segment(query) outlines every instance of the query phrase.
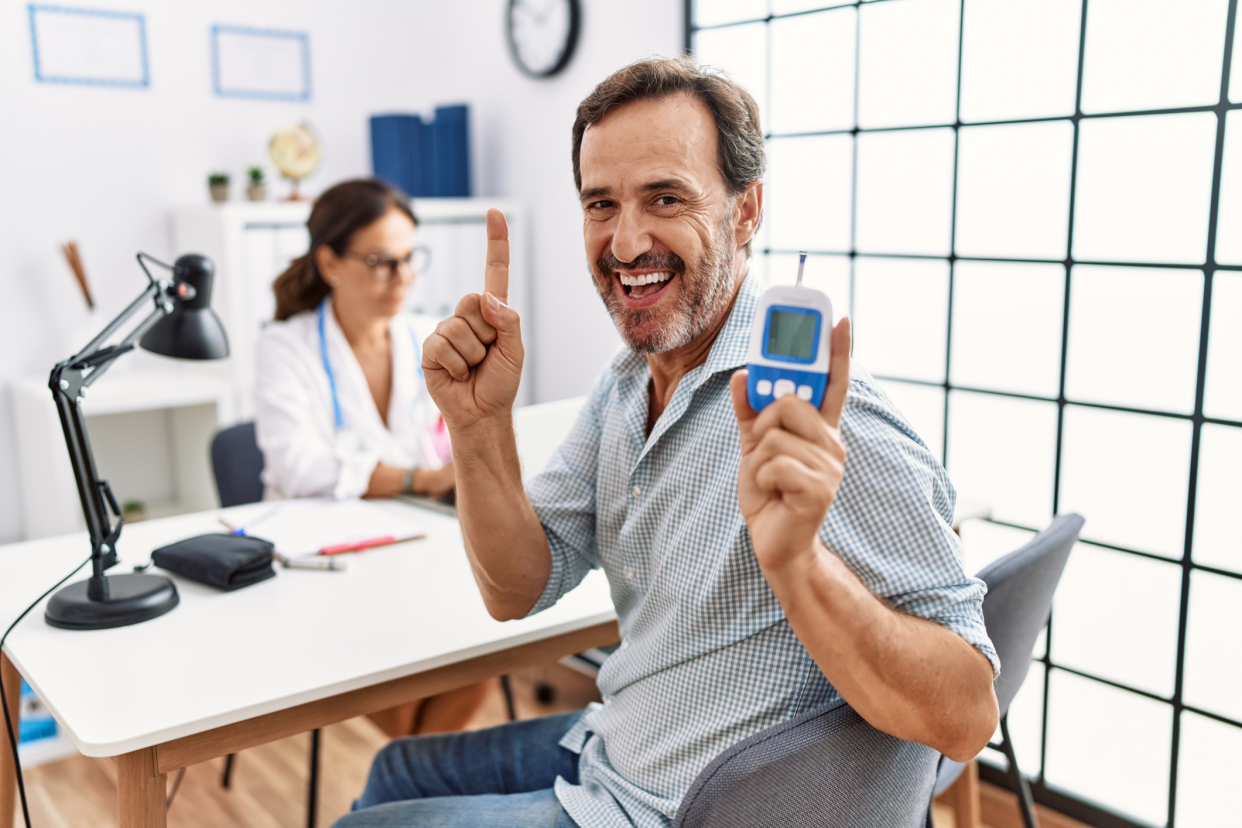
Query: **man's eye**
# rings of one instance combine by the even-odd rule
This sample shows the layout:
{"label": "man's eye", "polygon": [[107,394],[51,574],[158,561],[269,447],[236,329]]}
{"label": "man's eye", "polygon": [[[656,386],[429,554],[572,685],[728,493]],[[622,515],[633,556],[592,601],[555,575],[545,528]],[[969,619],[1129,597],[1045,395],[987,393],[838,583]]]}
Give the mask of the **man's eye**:
{"label": "man's eye", "polygon": [[588,204],[588,209],[606,209],[612,207],[613,203],[609,201],[596,201]]}
{"label": "man's eye", "polygon": [[656,201],[660,206],[672,206],[680,201],[677,197],[669,195],[665,195],[657,198]]}

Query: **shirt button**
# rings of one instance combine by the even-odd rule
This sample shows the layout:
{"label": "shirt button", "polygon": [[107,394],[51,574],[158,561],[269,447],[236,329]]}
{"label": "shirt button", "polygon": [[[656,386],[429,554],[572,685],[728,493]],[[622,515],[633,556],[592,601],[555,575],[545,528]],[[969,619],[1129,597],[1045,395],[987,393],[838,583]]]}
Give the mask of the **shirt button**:
{"label": "shirt button", "polygon": [[635,573],[633,569],[626,569],[624,573],[626,579],[630,579],[631,580],[635,578]]}
{"label": "shirt button", "polygon": [[623,650],[628,649],[629,644],[628,640],[623,640],[621,643],[620,648]]}
{"label": "shirt button", "polygon": [[642,490],[640,486],[636,485],[632,487],[631,492],[635,497],[641,496]]}

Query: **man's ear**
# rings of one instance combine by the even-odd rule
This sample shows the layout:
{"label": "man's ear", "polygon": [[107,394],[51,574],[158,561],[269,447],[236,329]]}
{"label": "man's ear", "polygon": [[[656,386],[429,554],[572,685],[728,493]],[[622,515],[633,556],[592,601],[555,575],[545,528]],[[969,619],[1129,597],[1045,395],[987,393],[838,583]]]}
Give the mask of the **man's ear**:
{"label": "man's ear", "polygon": [[739,248],[751,241],[759,226],[762,212],[763,198],[763,182],[759,178],[748,184],[745,189],[735,197],[734,221],[735,225],[735,243]]}

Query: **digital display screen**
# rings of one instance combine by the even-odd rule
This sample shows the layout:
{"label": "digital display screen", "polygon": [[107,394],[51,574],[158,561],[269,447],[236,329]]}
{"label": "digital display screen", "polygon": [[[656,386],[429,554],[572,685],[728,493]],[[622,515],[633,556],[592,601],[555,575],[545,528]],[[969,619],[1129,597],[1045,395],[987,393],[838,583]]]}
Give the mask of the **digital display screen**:
{"label": "digital display screen", "polygon": [[783,311],[775,308],[771,310],[768,322],[768,336],[766,346],[766,354],[771,357],[783,357],[806,361],[812,360],[814,355],[817,313]]}

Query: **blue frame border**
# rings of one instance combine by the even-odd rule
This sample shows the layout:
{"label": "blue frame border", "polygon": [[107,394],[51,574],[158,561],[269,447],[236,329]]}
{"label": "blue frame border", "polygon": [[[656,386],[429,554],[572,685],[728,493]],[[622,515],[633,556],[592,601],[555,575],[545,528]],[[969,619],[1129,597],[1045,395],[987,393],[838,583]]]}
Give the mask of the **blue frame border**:
{"label": "blue frame border", "polygon": [[[216,24],[211,27],[211,55],[213,92],[216,96],[257,100],[271,100],[305,102],[311,99],[312,92],[309,33],[285,30],[263,29],[241,26]],[[303,90],[301,93],[286,93],[223,88],[220,81],[220,67],[218,45],[218,38],[221,33],[294,40],[299,41],[301,45]]]}
{"label": "blue frame border", "polygon": [[[43,83],[57,83],[96,86],[105,86],[146,89],[150,87],[150,74],[144,14],[135,12],[122,12],[38,4],[30,3],[28,7],[28,11],[35,81]],[[132,20],[138,24],[143,76],[140,81],[132,80],[54,76],[44,75],[40,63],[38,35],[36,17],[39,12]]]}

